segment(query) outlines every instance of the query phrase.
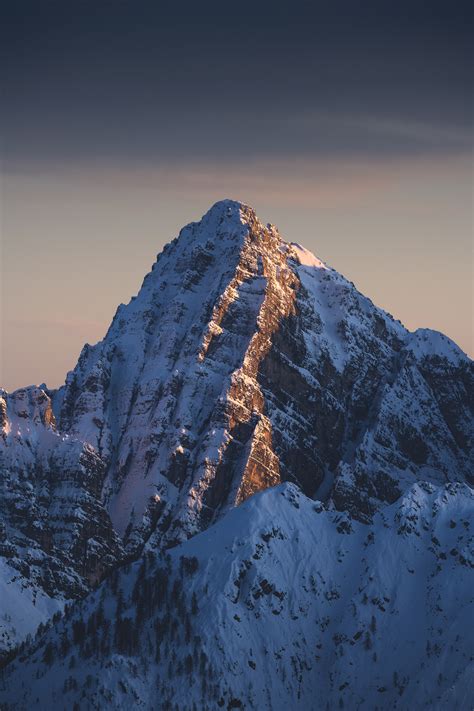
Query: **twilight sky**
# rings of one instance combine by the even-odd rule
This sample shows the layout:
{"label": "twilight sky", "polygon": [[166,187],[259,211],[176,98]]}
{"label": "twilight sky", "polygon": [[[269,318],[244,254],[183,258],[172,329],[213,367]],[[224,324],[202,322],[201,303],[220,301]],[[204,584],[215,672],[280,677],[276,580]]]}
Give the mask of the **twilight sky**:
{"label": "twilight sky", "polygon": [[302,243],[357,284],[358,288],[412,329],[424,326],[444,331],[473,356],[472,137],[472,16],[467,2],[384,2],[200,2],[18,0],[3,9],[0,57],[2,68],[2,311],[0,385],[10,389],[35,382],[57,387],[74,365],[82,345],[102,338],[118,304],[135,294],[160,249],[186,222],[197,219],[217,200],[228,196],[252,204],[262,220],[274,222],[287,239]]}

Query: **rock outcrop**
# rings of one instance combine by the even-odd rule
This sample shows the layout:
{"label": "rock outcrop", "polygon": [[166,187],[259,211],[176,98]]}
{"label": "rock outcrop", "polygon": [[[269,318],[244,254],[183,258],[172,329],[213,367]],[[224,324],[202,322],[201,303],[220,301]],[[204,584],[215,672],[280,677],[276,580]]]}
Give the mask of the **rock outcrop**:
{"label": "rock outcrop", "polygon": [[[29,387],[10,394],[0,391],[0,411],[2,415],[2,427],[0,431],[0,556],[3,560],[2,577],[6,585],[20,589],[17,600],[3,599],[0,608],[0,654],[15,646],[21,628],[30,633],[40,621],[45,621],[56,608],[47,599],[56,601],[59,609],[66,600],[81,598],[111,570],[123,556],[122,543],[112,527],[109,515],[101,502],[101,494],[106,465],[90,445],[56,431],[50,397],[42,388]],[[16,614],[21,618],[21,626],[10,618]],[[44,620],[37,615],[42,605],[45,610]]]}

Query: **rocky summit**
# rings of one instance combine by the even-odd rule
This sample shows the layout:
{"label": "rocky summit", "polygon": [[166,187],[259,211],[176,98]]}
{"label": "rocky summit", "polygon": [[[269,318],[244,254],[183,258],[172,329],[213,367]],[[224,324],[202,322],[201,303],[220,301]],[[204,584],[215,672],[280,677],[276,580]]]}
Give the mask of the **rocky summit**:
{"label": "rocky summit", "polygon": [[[462,628],[451,620],[457,606],[467,616],[474,558],[469,534],[473,511],[474,455],[474,376],[472,361],[446,336],[423,328],[413,333],[361,294],[352,283],[296,243],[286,242],[273,225],[263,225],[249,206],[226,199],[214,205],[200,222],[188,224],[158,257],[136,297],[118,309],[102,342],[83,348],[76,366],[58,391],[35,386],[0,395],[0,643],[5,665],[3,687],[6,708],[71,708],[71,700],[82,708],[270,708],[368,708],[461,707],[471,692],[473,638],[461,640]],[[391,653],[383,671],[384,639],[400,652],[415,615],[422,615],[411,656],[415,676]],[[213,669],[213,690],[204,690],[201,679],[181,698],[179,681]],[[453,564],[460,586],[453,598],[449,580]],[[134,638],[145,621],[156,632]],[[449,665],[443,655],[447,645],[452,651]],[[365,670],[370,655],[373,675]],[[142,660],[153,654],[151,668]],[[152,578],[161,592],[151,592]]]}

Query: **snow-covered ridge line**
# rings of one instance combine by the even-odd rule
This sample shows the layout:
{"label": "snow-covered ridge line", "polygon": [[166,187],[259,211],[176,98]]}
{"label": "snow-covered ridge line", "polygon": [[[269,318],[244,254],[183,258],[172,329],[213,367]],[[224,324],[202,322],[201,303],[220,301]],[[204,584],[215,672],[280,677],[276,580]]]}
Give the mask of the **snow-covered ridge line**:
{"label": "snow-covered ridge line", "polygon": [[321,503],[307,498],[292,484],[284,484],[254,496],[205,531],[163,555],[149,546],[142,560],[116,573],[86,600],[72,608],[6,669],[0,697],[7,711],[31,708],[37,698],[40,709],[69,707],[129,709],[131,703],[147,710],[176,705],[181,709],[252,708],[275,711],[287,709],[352,708],[423,709],[470,708],[472,697],[474,634],[466,621],[472,617],[473,537],[474,494],[467,486],[414,484],[399,501],[378,513],[370,525],[362,524],[345,513],[325,510]]}
{"label": "snow-covered ridge line", "polygon": [[293,252],[295,252],[298,260],[301,265],[321,269],[330,269],[323,262],[316,257],[308,250],[299,244],[295,242],[291,242],[290,246]]}

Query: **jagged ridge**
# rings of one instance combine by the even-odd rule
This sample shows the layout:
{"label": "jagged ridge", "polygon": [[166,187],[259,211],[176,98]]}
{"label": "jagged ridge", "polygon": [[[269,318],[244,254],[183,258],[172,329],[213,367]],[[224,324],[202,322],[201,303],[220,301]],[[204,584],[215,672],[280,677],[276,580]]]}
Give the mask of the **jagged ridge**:
{"label": "jagged ridge", "polygon": [[6,672],[5,709],[30,709],[35,702],[38,708],[107,708],[182,709],[312,709],[331,708],[428,709],[468,708],[472,703],[474,634],[464,623],[472,617],[473,538],[471,529],[474,504],[473,492],[465,485],[413,485],[400,501],[376,514],[372,525],[363,525],[345,513],[329,512],[287,483],[253,497],[214,526],[162,556],[150,549],[141,561],[115,575],[84,602],[70,609],[65,617],[32,644]]}

